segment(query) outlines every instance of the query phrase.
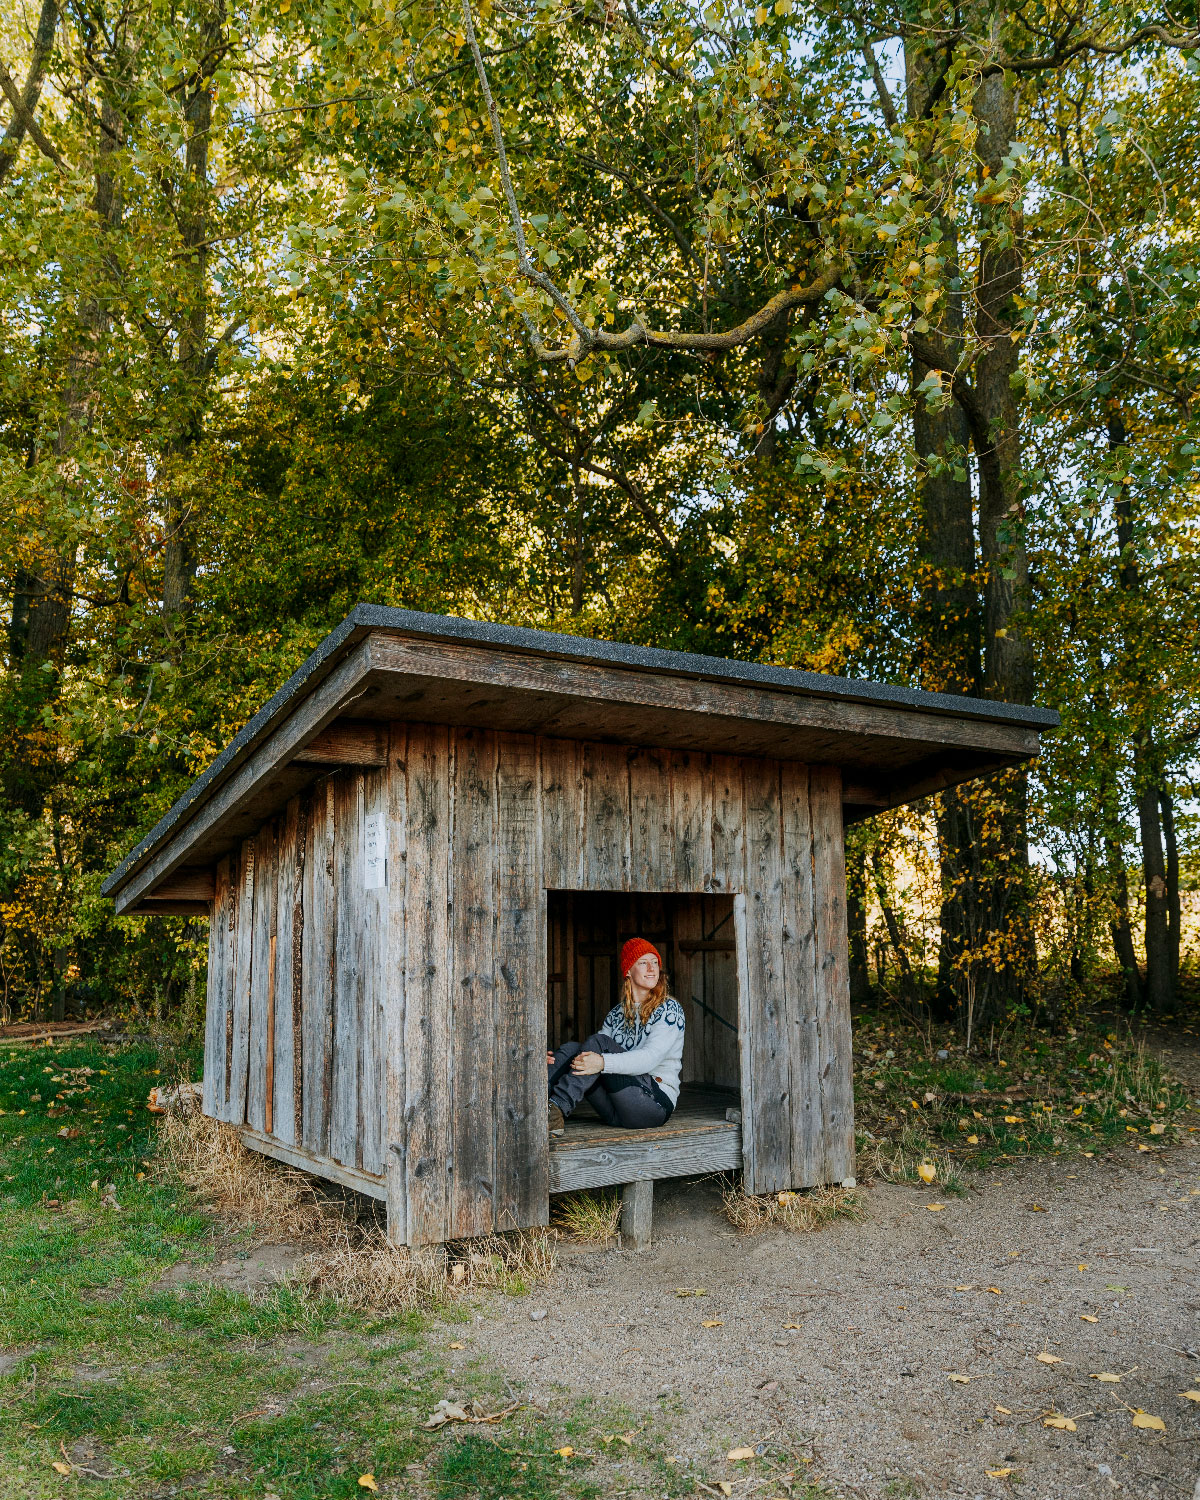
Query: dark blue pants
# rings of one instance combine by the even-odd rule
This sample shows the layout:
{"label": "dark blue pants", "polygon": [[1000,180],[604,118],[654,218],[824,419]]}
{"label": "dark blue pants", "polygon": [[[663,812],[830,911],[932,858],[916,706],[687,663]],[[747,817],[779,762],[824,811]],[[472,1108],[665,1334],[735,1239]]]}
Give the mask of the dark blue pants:
{"label": "dark blue pants", "polygon": [[630,1075],[603,1073],[587,1075],[574,1074],[570,1069],[571,1060],[581,1052],[616,1053],[622,1050],[608,1035],[591,1035],[582,1043],[572,1042],[562,1045],[553,1053],[554,1062],[549,1068],[549,1099],[568,1117],[586,1095],[604,1124],[627,1128],[647,1128],[664,1124],[673,1111],[674,1106],[650,1074]]}

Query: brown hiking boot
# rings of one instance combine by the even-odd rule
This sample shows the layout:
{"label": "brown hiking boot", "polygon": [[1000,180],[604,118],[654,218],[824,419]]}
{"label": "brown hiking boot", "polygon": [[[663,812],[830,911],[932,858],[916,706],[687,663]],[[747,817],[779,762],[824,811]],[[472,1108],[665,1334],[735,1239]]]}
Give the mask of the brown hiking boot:
{"label": "brown hiking boot", "polygon": [[553,1138],[562,1136],[565,1131],[565,1118],[559,1106],[551,1102],[549,1106],[549,1136]]}

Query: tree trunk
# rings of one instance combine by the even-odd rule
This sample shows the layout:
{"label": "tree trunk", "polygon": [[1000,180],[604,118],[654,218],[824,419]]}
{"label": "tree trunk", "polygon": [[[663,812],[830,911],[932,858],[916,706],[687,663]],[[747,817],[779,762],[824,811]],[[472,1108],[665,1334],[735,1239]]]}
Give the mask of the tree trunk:
{"label": "tree trunk", "polygon": [[1110,922],[1110,929],[1115,955],[1124,977],[1127,1001],[1131,1010],[1140,1009],[1143,995],[1142,978],[1135,951],[1130,911],[1127,874],[1123,855],[1115,839],[1106,836],[1106,849],[1109,871],[1113,886],[1114,914]]}
{"label": "tree trunk", "polygon": [[1172,796],[1164,785],[1159,792],[1160,813],[1166,853],[1166,868],[1168,936],[1168,959],[1172,998],[1178,993],[1181,934],[1181,903],[1179,877],[1179,858]]}
{"label": "tree trunk", "polygon": [[1148,1008],[1157,1017],[1168,1009],[1174,997],[1166,867],[1163,848],[1158,789],[1152,785],[1143,783],[1137,794],[1137,808],[1142,848],[1144,887],[1146,967],[1145,976],[1145,996]]}

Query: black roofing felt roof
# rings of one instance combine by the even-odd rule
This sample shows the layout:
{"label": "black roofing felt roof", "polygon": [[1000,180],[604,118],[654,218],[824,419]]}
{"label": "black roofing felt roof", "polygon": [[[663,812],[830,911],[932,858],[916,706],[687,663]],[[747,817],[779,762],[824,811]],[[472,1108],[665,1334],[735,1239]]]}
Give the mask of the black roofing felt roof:
{"label": "black roofing felt roof", "polygon": [[806,695],[985,721],[1038,730],[1056,727],[1061,720],[1054,710],[937,693],[762,664],[633,645],[361,603],[322,642],[291,677],[252,718],[101,885],[103,894],[112,894],[147,853],[167,835],[253,743],[324,676],[344,647],[372,630],[395,631],[428,639],[480,645],[569,660],[782,691]]}

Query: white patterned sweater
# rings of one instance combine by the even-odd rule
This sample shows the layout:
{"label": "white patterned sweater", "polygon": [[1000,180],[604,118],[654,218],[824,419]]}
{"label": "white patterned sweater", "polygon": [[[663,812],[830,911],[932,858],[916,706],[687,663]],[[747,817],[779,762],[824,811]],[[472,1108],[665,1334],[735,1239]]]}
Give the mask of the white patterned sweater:
{"label": "white patterned sweater", "polygon": [[650,1074],[673,1105],[678,1101],[685,1032],[685,1016],[680,1003],[669,995],[657,1008],[644,1026],[637,1020],[630,1024],[619,1004],[609,1012],[599,1031],[613,1039],[623,1051],[603,1054],[604,1072],[623,1075]]}

